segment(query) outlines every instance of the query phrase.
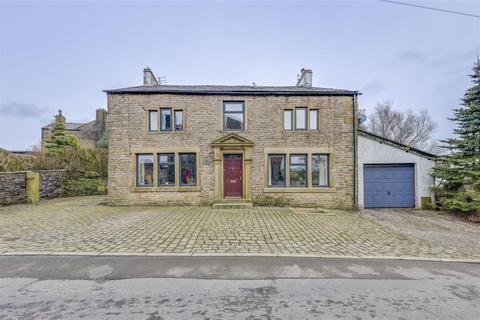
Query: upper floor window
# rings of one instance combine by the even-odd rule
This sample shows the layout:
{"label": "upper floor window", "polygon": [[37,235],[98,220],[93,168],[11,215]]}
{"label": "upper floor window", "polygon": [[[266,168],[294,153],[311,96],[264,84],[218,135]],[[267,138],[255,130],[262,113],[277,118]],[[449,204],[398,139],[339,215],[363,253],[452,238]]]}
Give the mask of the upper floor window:
{"label": "upper floor window", "polygon": [[176,110],[174,111],[175,131],[181,131],[185,130],[182,128],[184,127],[183,122],[183,110]]}
{"label": "upper floor window", "polygon": [[298,130],[319,130],[319,109],[310,109],[306,107],[297,107],[294,109],[283,109],[283,117],[284,129],[285,131]]}
{"label": "upper floor window", "polygon": [[293,111],[291,110],[284,110],[284,129],[287,130],[292,130],[293,128]]}
{"label": "upper floor window", "polygon": [[306,130],[307,128],[307,108],[302,107],[300,108],[295,108],[295,129],[298,130]]}
{"label": "upper floor window", "polygon": [[170,108],[164,108],[160,109],[160,125],[161,131],[171,131],[172,129],[172,109]]}
{"label": "upper floor window", "polygon": [[309,112],[309,129],[312,130],[318,130],[318,109],[310,109]]}
{"label": "upper floor window", "polygon": [[157,131],[158,129],[158,111],[156,110],[150,110],[149,113],[149,131]]}
{"label": "upper floor window", "polygon": [[245,106],[244,102],[224,102],[223,107],[223,111],[224,131],[244,131],[245,113]]}

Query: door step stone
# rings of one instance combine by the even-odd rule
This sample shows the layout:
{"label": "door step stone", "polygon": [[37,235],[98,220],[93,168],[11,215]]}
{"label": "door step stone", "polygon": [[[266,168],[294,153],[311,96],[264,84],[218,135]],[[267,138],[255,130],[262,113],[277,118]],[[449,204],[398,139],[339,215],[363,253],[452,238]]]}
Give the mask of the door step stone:
{"label": "door step stone", "polygon": [[253,206],[252,202],[243,200],[229,200],[227,201],[223,201],[215,202],[212,206],[213,208],[218,209],[244,209],[253,208]]}

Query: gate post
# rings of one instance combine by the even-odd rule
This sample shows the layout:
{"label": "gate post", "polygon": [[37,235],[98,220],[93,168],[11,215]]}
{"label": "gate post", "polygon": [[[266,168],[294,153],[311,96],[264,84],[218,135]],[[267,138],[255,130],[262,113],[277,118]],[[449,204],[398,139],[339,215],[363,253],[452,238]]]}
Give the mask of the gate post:
{"label": "gate post", "polygon": [[27,203],[31,204],[36,203],[38,203],[40,198],[40,191],[39,193],[40,185],[40,176],[39,172],[27,171],[26,176],[26,193]]}

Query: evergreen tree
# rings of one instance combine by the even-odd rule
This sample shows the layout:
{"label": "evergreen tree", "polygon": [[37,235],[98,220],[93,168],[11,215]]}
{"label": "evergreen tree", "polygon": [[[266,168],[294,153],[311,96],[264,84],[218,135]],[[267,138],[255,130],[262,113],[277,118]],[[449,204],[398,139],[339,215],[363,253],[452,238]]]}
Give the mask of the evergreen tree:
{"label": "evergreen tree", "polygon": [[48,154],[53,156],[57,155],[60,151],[66,147],[73,147],[75,148],[79,146],[79,142],[78,138],[72,135],[65,134],[65,124],[61,121],[56,121],[52,129],[51,137],[45,142],[45,146]]}
{"label": "evergreen tree", "polygon": [[477,60],[473,68],[473,74],[471,75],[473,86],[466,91],[460,107],[454,110],[454,117],[450,119],[458,125],[454,131],[456,137],[448,139],[442,141],[444,145],[450,152],[448,155],[441,158],[439,163],[434,170],[434,176],[437,180],[437,184],[436,188],[438,204],[444,208],[466,212],[470,212],[480,209],[480,60],[477,56]]}

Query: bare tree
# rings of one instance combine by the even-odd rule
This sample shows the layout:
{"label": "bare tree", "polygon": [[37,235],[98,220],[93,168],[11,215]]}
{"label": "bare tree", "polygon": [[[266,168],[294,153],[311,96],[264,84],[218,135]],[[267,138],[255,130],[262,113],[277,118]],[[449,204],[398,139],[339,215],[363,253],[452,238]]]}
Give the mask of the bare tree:
{"label": "bare tree", "polygon": [[436,151],[437,147],[437,142],[432,136],[438,126],[431,118],[427,110],[423,110],[416,114],[411,111],[404,112],[393,110],[393,102],[389,101],[385,101],[377,104],[373,113],[369,115],[369,120],[366,126],[367,130],[384,137],[407,145],[427,151]]}

